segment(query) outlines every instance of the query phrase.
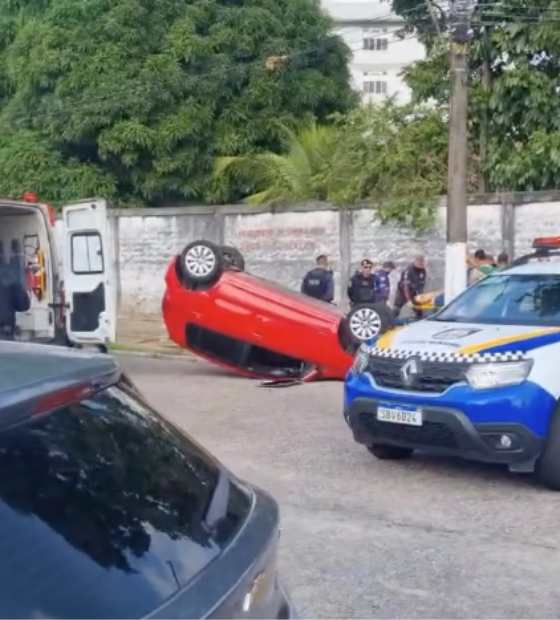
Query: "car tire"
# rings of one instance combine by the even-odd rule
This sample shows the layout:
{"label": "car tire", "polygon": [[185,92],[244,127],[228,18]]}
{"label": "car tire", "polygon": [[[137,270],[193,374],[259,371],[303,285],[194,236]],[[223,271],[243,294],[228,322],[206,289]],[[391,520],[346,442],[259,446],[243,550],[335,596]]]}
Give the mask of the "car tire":
{"label": "car tire", "polygon": [[224,259],[224,264],[226,267],[229,266],[240,271],[245,271],[245,260],[241,252],[236,248],[232,246],[221,246],[222,255]]}
{"label": "car tire", "polygon": [[551,490],[560,491],[560,404],[558,404],[553,414],[545,440],[543,449],[541,455],[537,461],[535,468],[535,476],[538,482],[545,487]]}
{"label": "car tire", "polygon": [[347,341],[354,350],[355,350],[363,343],[379,336],[393,328],[395,324],[395,317],[393,312],[385,303],[363,303],[353,306],[343,319],[344,331]]}
{"label": "car tire", "polygon": [[410,458],[414,451],[412,448],[408,448],[396,446],[379,444],[373,444],[367,447],[368,451],[380,460],[404,460]]}
{"label": "car tire", "polygon": [[219,278],[224,268],[224,263],[220,246],[206,240],[197,240],[188,244],[183,250],[180,256],[180,269],[178,270],[183,285],[189,288],[195,285],[210,285],[215,283]]}

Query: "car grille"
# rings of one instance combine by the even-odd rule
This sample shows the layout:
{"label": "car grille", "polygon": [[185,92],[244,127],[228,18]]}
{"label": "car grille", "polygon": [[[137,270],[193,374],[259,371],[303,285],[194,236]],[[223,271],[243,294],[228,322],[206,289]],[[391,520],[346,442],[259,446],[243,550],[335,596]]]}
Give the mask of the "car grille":
{"label": "car grille", "polygon": [[359,419],[362,426],[374,436],[380,440],[391,440],[398,443],[405,443],[417,446],[448,448],[456,448],[458,444],[455,434],[451,428],[443,423],[439,423],[426,421],[419,427],[384,422],[377,420],[374,414],[364,412],[359,415]]}
{"label": "car grille", "polygon": [[368,370],[378,386],[404,390],[411,392],[422,392],[441,393],[454,384],[465,380],[466,371],[470,364],[466,362],[448,362],[420,361],[420,373],[414,377],[413,381],[410,385],[406,385],[400,372],[402,367],[406,363],[406,359],[376,357],[372,356],[368,364]]}

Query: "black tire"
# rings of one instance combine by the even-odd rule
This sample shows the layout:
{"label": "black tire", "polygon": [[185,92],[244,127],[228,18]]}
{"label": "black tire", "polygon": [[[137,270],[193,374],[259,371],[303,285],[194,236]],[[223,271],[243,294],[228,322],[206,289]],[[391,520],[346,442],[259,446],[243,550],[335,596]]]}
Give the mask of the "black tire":
{"label": "black tire", "polygon": [[[353,306],[343,319],[343,334],[345,342],[350,344],[352,348],[357,349],[360,345],[368,340],[379,336],[393,328],[395,324],[395,317],[393,312],[385,303],[363,303]],[[376,322],[370,325],[370,329],[364,327],[360,336],[358,327],[360,323],[361,316],[364,322],[369,313],[371,320]]]}
{"label": "black tire", "polygon": [[380,460],[405,460],[411,457],[414,451],[412,448],[408,448],[389,445],[373,444],[367,447],[368,451]]}
{"label": "black tire", "polygon": [[228,266],[241,271],[245,271],[245,260],[241,252],[236,248],[232,246],[221,246],[222,255],[224,259],[224,264],[227,268]]}
{"label": "black tire", "polygon": [[538,482],[545,487],[551,490],[560,491],[560,404],[557,404],[551,420],[541,455],[537,461],[535,469],[535,476]]}
{"label": "black tire", "polygon": [[197,240],[190,243],[185,247],[180,256],[180,265],[178,271],[183,285],[190,288],[194,285],[207,285],[214,284],[220,277],[224,269],[224,263],[220,246],[205,240]]}

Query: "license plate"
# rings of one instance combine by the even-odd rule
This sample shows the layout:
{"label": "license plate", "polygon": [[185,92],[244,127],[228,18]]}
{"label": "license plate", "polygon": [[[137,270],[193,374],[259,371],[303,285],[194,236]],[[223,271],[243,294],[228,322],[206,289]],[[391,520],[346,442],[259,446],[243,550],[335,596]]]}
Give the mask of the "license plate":
{"label": "license plate", "polygon": [[418,426],[422,426],[422,412],[420,408],[403,405],[392,405],[381,403],[377,409],[377,419],[380,421],[399,424]]}

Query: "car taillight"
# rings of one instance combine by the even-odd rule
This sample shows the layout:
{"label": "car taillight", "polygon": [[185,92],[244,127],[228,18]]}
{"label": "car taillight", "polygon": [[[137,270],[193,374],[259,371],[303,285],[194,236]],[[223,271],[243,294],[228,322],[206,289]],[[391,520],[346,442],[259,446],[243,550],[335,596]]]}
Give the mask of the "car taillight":
{"label": "car taillight", "polygon": [[38,415],[66,406],[83,399],[93,392],[93,386],[90,384],[82,384],[50,393],[40,398],[33,408],[32,415]]}

